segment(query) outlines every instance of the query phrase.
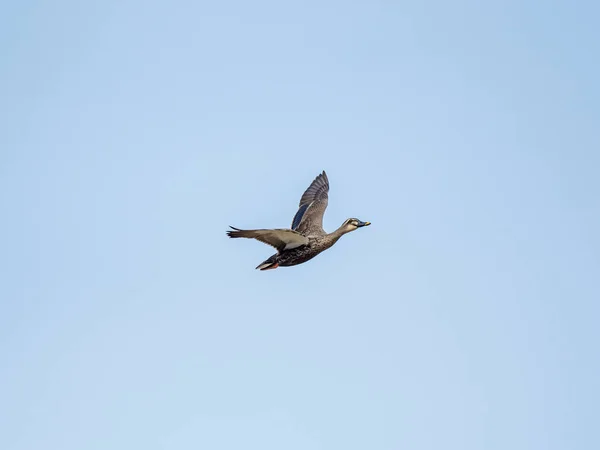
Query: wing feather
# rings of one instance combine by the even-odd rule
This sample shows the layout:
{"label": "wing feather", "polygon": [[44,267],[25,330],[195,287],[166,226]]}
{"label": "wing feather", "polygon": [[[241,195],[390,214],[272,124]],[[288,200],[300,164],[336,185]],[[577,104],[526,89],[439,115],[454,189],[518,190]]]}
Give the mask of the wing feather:
{"label": "wing feather", "polygon": [[230,238],[252,238],[271,246],[277,249],[279,253],[308,244],[308,238],[297,232],[289,229],[270,229],[242,230],[231,226],[232,230],[226,232]]}
{"label": "wing feather", "polygon": [[324,170],[320,175],[317,176],[303,194],[299,203],[299,208],[293,220],[292,229],[304,235],[317,234],[324,234],[322,223],[325,210],[328,204],[329,181]]}

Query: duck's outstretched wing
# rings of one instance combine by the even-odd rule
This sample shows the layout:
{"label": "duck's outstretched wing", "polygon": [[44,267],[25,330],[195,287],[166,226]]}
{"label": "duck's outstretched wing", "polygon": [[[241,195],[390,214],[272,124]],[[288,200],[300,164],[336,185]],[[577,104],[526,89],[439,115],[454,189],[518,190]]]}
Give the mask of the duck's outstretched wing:
{"label": "duck's outstretched wing", "polygon": [[322,174],[318,175],[301,197],[298,210],[292,222],[292,229],[306,236],[325,233],[323,229],[323,216],[328,204],[329,181],[324,170]]}
{"label": "duck's outstretched wing", "polygon": [[308,238],[297,232],[289,229],[270,229],[242,230],[231,226],[232,230],[226,232],[230,238],[252,238],[264,243],[272,246],[277,249],[280,253],[285,250],[289,250],[295,248],[308,244]]}

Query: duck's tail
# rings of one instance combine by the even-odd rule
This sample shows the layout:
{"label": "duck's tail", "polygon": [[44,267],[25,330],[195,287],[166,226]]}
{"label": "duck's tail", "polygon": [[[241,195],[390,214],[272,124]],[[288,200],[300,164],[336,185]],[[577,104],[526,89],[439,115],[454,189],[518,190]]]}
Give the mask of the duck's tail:
{"label": "duck's tail", "polygon": [[272,256],[266,260],[256,267],[256,269],[265,270],[276,269],[279,265],[277,258],[278,254]]}

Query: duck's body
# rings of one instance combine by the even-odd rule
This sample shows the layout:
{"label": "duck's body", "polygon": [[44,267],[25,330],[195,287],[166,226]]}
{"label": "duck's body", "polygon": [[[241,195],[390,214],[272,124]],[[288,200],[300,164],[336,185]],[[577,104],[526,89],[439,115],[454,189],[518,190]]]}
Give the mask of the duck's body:
{"label": "duck's body", "polygon": [[334,245],[341,236],[333,236],[333,233],[320,236],[310,236],[308,244],[300,247],[274,254],[268,259],[256,267],[262,270],[272,269],[281,266],[283,267],[301,264],[313,258],[322,252]]}
{"label": "duck's body", "polygon": [[360,227],[370,225],[370,222],[363,222],[357,219],[347,219],[341,227],[331,233],[326,233],[322,227],[323,214],[327,206],[329,185],[326,173],[323,171],[322,175],[317,176],[303,195],[300,201],[299,209],[294,218],[291,229],[276,229],[242,230],[232,227],[233,231],[226,232],[232,238],[253,238],[276,248],[278,252],[259,265],[256,269],[265,270],[274,269],[280,266],[292,266],[304,263],[331,247],[339,240],[341,236]]}

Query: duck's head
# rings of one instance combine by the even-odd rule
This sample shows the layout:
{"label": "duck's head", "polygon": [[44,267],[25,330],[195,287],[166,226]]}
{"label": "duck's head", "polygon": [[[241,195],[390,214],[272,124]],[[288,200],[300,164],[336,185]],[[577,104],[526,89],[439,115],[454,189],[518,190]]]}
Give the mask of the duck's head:
{"label": "duck's head", "polygon": [[364,222],[356,218],[349,218],[342,224],[341,228],[346,232],[350,232],[362,227],[367,226],[368,226],[372,223],[368,222]]}

